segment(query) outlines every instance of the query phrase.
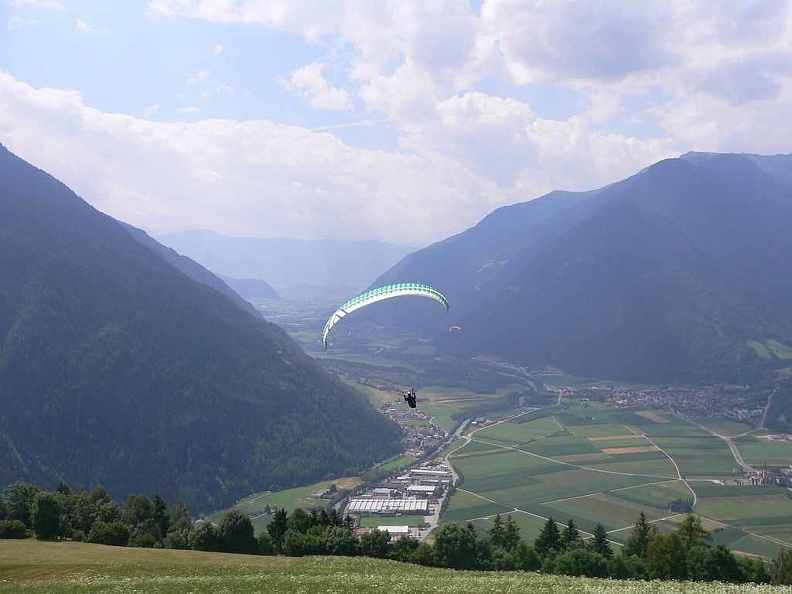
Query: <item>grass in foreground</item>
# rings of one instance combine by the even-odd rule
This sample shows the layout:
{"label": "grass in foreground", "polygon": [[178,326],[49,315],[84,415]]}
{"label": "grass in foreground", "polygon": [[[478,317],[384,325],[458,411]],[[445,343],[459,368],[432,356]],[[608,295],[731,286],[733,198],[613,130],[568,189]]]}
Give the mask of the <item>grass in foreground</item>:
{"label": "grass in foreground", "polygon": [[577,593],[650,594],[768,593],[785,594],[792,593],[791,587],[659,582],[632,582],[510,572],[498,573],[470,572],[428,568],[374,559],[321,557],[293,558],[265,557],[181,551],[130,549],[80,543],[46,543],[29,541],[0,541],[0,593],[121,593],[138,592],[170,594],[179,592],[244,594],[266,592],[316,594],[322,593],[363,592],[374,594],[393,594],[479,592],[511,594]]}

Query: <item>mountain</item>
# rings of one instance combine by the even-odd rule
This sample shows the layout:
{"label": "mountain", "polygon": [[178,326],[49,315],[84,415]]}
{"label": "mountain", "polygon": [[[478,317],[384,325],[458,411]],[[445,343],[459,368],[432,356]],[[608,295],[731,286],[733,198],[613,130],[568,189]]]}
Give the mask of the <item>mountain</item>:
{"label": "mountain", "polygon": [[382,316],[403,323],[409,318],[436,332],[441,353],[463,356],[489,354],[528,364],[549,364],[579,375],[649,382],[751,381],[786,363],[762,344],[792,345],[792,187],[792,156],[731,155],[693,153],[660,162],[625,180],[592,192],[555,192],[532,201],[498,209],[471,229],[408,256],[373,284],[414,280],[434,284],[450,298],[454,324],[462,325],[464,339],[449,340],[441,334],[449,322],[417,303],[397,307],[383,303]]}
{"label": "mountain", "polygon": [[52,177],[17,158],[0,145],[0,438],[0,486],[20,479],[51,487],[61,480],[81,489],[100,482],[118,499],[135,492],[160,492],[170,500],[180,497],[197,510],[222,507],[251,491],[288,486],[355,471],[396,452],[399,429],[370,406],[365,397],[327,374],[277,327],[247,312],[218,291],[189,278],[129,233],[127,228],[93,208]]}
{"label": "mountain", "polygon": [[119,221],[135,239],[158,255],[164,260],[193,280],[210,287],[227,297],[245,311],[256,316],[260,315],[254,307],[229,285],[236,279],[222,279],[188,257],[180,255],[176,251],[161,244],[152,238],[144,231]]}
{"label": "mountain", "polygon": [[277,300],[280,298],[278,294],[272,286],[264,280],[256,279],[239,279],[223,275],[221,275],[222,280],[239,295],[245,299],[262,299]]}
{"label": "mountain", "polygon": [[211,231],[194,230],[158,236],[161,242],[199,262],[215,273],[236,278],[259,279],[266,280],[282,294],[313,289],[327,289],[345,294],[363,289],[377,276],[411,252],[413,248],[376,241],[301,240],[284,238],[240,238],[224,236]]}

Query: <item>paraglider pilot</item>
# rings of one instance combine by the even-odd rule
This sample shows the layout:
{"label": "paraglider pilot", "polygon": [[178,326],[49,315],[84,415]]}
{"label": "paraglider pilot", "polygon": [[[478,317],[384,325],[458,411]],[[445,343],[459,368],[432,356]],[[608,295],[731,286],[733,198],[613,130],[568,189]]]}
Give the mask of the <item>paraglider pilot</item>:
{"label": "paraglider pilot", "polygon": [[411,408],[416,408],[417,396],[415,389],[412,386],[409,391],[403,391],[402,393],[404,400],[408,403]]}

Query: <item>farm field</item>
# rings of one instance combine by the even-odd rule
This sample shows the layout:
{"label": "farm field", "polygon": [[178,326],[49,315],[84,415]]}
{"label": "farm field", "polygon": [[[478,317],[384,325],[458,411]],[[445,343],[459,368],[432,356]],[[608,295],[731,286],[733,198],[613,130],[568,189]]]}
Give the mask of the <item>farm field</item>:
{"label": "farm field", "polygon": [[224,515],[233,509],[237,510],[247,515],[251,515],[251,520],[257,533],[265,529],[270,520],[270,515],[262,513],[267,504],[272,508],[284,508],[290,511],[298,507],[303,508],[322,507],[326,505],[328,501],[312,498],[311,494],[327,488],[334,482],[339,488],[350,488],[360,483],[360,479],[356,477],[343,477],[333,480],[323,481],[312,485],[274,492],[266,491],[248,496],[229,508],[215,512],[207,516],[208,520],[219,523]]}
{"label": "farm field", "polygon": [[[555,407],[517,417],[485,427],[468,430],[463,438],[468,441],[448,457],[463,478],[460,490],[454,495],[444,521],[471,521],[478,530],[486,530],[495,514],[512,513],[528,540],[536,537],[544,519],[552,516],[559,524],[573,519],[581,531],[591,532],[598,521],[604,525],[615,543],[623,542],[641,510],[662,531],[672,530],[684,515],[670,511],[671,501],[698,499],[694,509],[717,529],[718,539],[732,538],[744,553],[774,556],[783,542],[792,547],[792,498],[764,487],[723,487],[712,480],[730,477],[738,465],[726,442],[698,426],[665,412],[617,409],[598,403],[570,401],[565,411]],[[741,447],[779,450],[787,444],[761,442],[750,436],[735,440]],[[716,420],[709,428],[738,435],[745,432],[743,425]],[[684,479],[696,490],[695,495]]]}
{"label": "farm field", "polygon": [[788,593],[790,588],[751,585],[699,584],[684,582],[638,582],[577,578],[533,573],[452,571],[366,558],[320,557],[266,557],[185,551],[111,547],[81,543],[49,543],[30,541],[0,541],[0,593],[61,594],[145,592],[149,594],[172,594],[178,592],[197,594],[250,594],[264,592],[319,594],[362,592],[373,594],[403,594],[475,592],[530,592],[534,594],[581,594],[595,592],[606,594],[731,594]]}
{"label": "farm field", "polygon": [[787,441],[783,442],[750,436],[744,436],[734,440],[741,454],[747,463],[755,465],[781,466],[792,465],[792,442]]}

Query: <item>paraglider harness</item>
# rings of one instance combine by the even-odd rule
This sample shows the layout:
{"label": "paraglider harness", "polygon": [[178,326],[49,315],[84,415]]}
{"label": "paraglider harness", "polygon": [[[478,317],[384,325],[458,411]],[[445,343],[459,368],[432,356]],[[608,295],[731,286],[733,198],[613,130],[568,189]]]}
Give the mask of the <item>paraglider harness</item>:
{"label": "paraglider harness", "polygon": [[405,400],[411,408],[416,408],[417,399],[417,395],[413,386],[409,391],[403,391],[402,394]]}

